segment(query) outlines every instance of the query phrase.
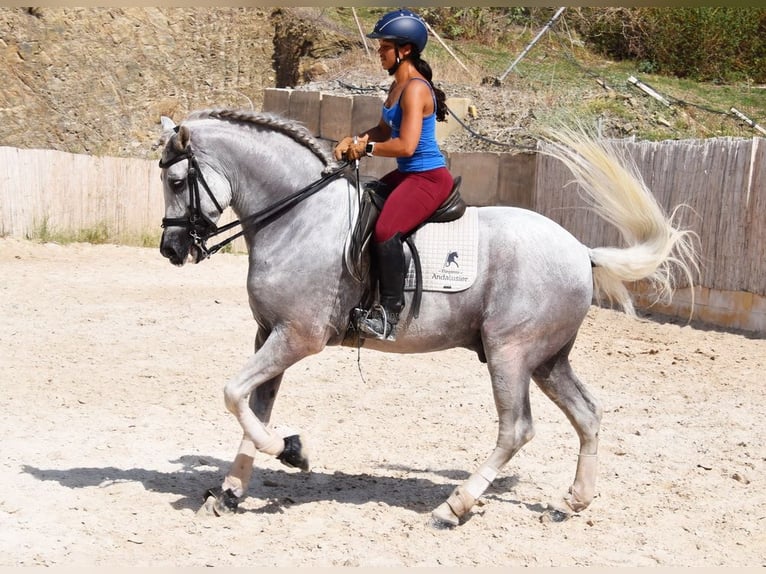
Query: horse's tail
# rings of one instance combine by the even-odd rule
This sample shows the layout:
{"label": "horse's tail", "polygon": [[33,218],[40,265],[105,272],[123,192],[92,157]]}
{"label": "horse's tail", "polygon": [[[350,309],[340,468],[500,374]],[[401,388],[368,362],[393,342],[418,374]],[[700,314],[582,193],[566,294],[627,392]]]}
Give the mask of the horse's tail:
{"label": "horse's tail", "polygon": [[609,247],[590,248],[590,256],[593,266],[594,290],[598,302],[605,295],[611,302],[616,301],[627,314],[635,315],[631,296],[623,282],[648,280],[658,300],[670,301],[675,287],[675,273],[679,272],[688,282],[689,287],[693,287],[693,271],[698,271],[697,257],[694,242],[696,235],[693,231],[678,229],[674,223],[678,207],[668,217],[643,180],[634,162],[610,142],[589,136],[585,131],[564,128],[548,133],[547,142],[539,151],[562,161],[571,171],[583,191],[585,199],[596,214],[618,228],[627,245],[623,248]]}

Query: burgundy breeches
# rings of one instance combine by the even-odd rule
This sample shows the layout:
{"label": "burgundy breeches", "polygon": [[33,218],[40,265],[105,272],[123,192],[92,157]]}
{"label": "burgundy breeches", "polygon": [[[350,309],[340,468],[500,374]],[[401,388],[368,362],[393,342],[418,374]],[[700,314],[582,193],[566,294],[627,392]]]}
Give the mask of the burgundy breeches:
{"label": "burgundy breeches", "polygon": [[374,238],[379,243],[388,240],[398,233],[403,235],[411,231],[427,219],[445,201],[452,189],[453,179],[447,168],[443,167],[423,172],[405,173],[395,170],[385,175],[381,180],[394,189],[388,196],[376,224]]}

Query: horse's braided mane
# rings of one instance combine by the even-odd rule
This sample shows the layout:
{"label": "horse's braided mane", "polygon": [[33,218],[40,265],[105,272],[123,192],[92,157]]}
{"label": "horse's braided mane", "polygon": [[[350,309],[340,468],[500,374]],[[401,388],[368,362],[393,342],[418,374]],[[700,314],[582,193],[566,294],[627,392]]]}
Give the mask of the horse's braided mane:
{"label": "horse's braided mane", "polygon": [[325,166],[334,166],[334,159],[331,155],[310,132],[305,126],[297,122],[272,113],[258,112],[247,110],[241,110],[222,108],[212,108],[193,112],[188,116],[187,120],[210,118],[239,123],[251,124],[257,126],[262,126],[283,133],[308,148],[321,159]]}

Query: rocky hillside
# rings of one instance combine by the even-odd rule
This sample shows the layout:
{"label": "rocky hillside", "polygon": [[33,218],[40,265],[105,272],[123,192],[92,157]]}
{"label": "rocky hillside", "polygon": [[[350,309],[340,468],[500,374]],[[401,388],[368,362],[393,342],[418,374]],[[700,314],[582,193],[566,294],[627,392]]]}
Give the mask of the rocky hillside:
{"label": "rocky hillside", "polygon": [[140,155],[147,150],[147,142],[156,137],[160,113],[170,115],[221,100],[244,106],[272,80],[264,71],[271,68],[272,30],[266,10],[222,8],[213,19],[194,8],[120,8],[1,8],[0,15],[2,57],[0,63],[2,116],[0,138],[3,145],[27,148],[50,148],[73,152],[112,155]]}
{"label": "rocky hillside", "polygon": [[[0,8],[0,135],[0,145],[28,148],[56,149],[77,153],[142,157],[155,157],[152,147],[158,133],[160,115],[168,115],[179,121],[189,110],[216,105],[261,109],[263,89],[277,85],[277,69],[289,80],[292,67],[300,68],[302,54],[312,58],[313,38],[326,32],[324,28],[316,30],[269,8]],[[327,57],[344,48],[342,43],[328,40],[319,54]],[[275,29],[284,39],[275,38]],[[296,34],[303,39],[296,43]]]}
{"label": "rocky hillside", "polygon": [[[340,29],[324,17],[321,9],[277,8],[5,8],[0,8],[0,140],[0,145],[27,148],[42,148],[89,154],[154,158],[161,114],[179,121],[192,109],[215,106],[261,109],[264,88],[290,86],[355,93],[354,87],[370,91],[384,89],[389,80],[373,58],[365,58],[357,31]],[[443,147],[448,151],[471,149],[501,151],[508,148],[495,145],[491,141],[529,143],[538,118],[555,106],[565,110],[574,100],[611,98],[592,81],[585,92],[562,94],[531,88],[523,80],[503,90],[477,83],[440,82],[448,96],[468,97],[476,105],[477,116],[466,120],[485,140],[463,131],[451,136]],[[660,126],[671,137],[683,137],[640,96],[627,97],[619,106],[630,111],[631,119],[603,117],[602,129],[616,136],[634,135],[642,123]],[[743,125],[742,136],[749,137],[753,132]]]}

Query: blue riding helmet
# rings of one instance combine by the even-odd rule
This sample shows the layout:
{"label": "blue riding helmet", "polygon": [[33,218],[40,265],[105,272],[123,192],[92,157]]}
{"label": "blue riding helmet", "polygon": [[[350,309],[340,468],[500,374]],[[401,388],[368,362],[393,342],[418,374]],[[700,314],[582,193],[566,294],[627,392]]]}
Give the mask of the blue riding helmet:
{"label": "blue riding helmet", "polygon": [[371,33],[367,34],[367,38],[392,40],[399,44],[411,43],[417,48],[418,52],[422,52],[426,45],[428,36],[427,28],[423,20],[417,14],[405,9],[402,9],[390,12],[379,19]]}

